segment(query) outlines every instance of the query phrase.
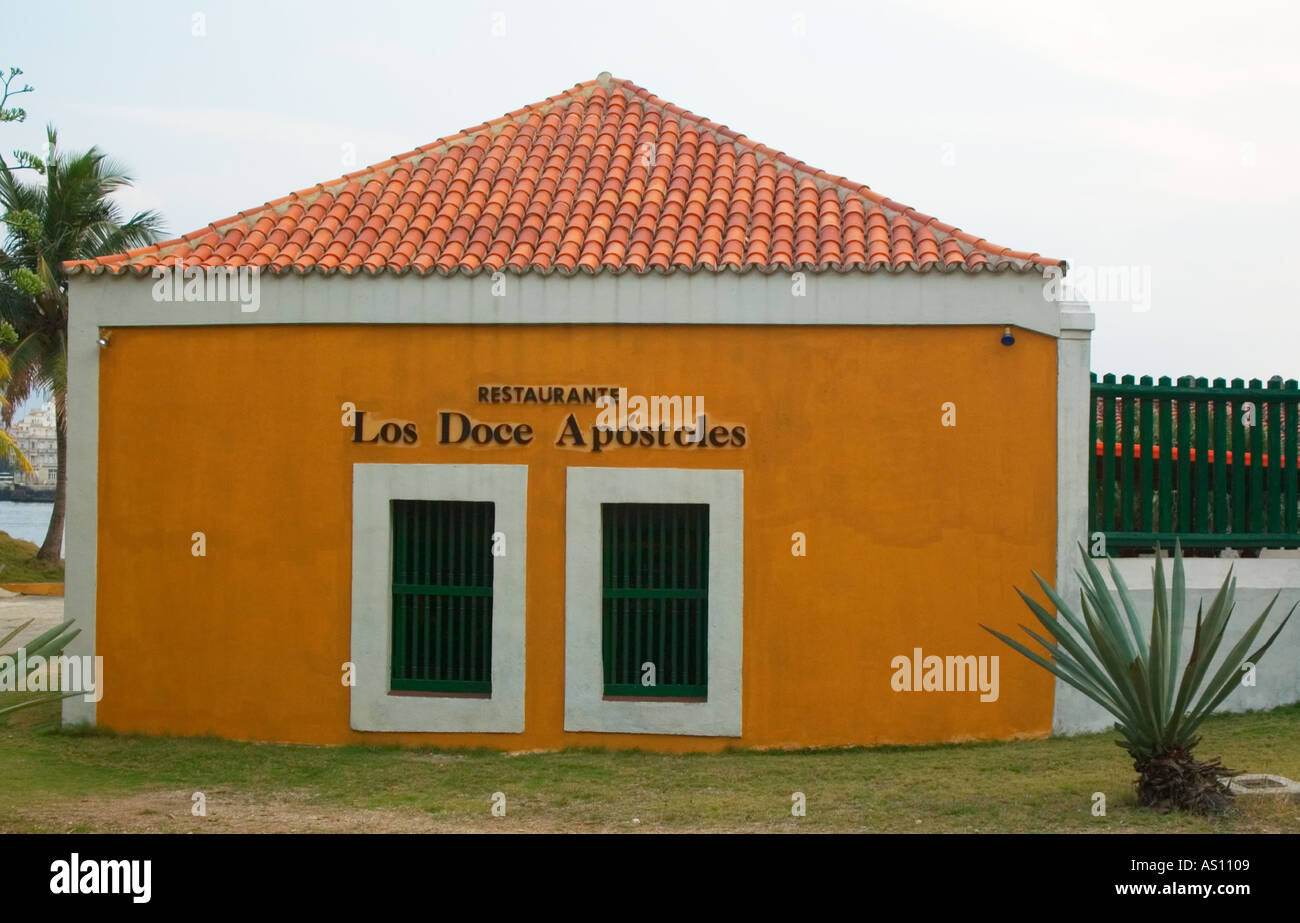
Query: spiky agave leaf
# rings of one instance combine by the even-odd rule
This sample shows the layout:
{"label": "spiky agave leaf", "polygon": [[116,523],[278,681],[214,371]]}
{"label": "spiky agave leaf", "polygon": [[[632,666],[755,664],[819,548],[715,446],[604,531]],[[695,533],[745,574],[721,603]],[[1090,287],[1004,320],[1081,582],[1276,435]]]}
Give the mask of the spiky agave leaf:
{"label": "spiky agave leaf", "polygon": [[1213,675],[1208,674],[1221,646],[1234,608],[1236,581],[1230,570],[1207,610],[1200,604],[1188,662],[1180,666],[1187,594],[1181,543],[1175,542],[1172,587],[1167,586],[1159,547],[1153,570],[1153,604],[1149,630],[1145,629],[1130,591],[1113,560],[1108,560],[1114,591],[1081,545],[1084,569],[1076,572],[1081,584],[1077,612],[1037,572],[1033,575],[1056,609],[1056,617],[1021,590],[1016,590],[1047,633],[1045,637],[1022,625],[1022,630],[1046,652],[1042,655],[989,626],[980,626],[1014,649],[1099,704],[1116,719],[1116,728],[1124,738],[1119,742],[1133,757],[1136,765],[1168,766],[1169,755],[1188,779],[1197,778],[1185,759],[1199,739],[1194,734],[1204,720],[1234,689],[1243,661],[1257,662],[1271,646],[1296,610],[1294,606],[1261,647],[1247,657],[1247,652],[1262,631],[1274,604],[1270,603],[1230,649]]}
{"label": "spiky agave leaf", "polygon": [[[1119,698],[1119,691],[1089,653],[1086,647],[1062,623],[1055,619],[1040,605],[1025,593],[1017,588],[1019,594],[1046,630],[1067,653],[1063,653],[1056,647],[1048,647],[1056,663],[1065,665],[1079,680],[1092,686],[1096,691],[1096,696],[1104,696],[1108,702],[1116,703]],[[1026,627],[1025,631],[1038,640]],[[1049,646],[1040,640],[1044,647]]]}
{"label": "spiky agave leaf", "polygon": [[43,693],[17,703],[0,707],[0,716],[22,710],[71,697],[82,693],[76,691],[62,692]]}
{"label": "spiky agave leaf", "polygon": [[1231,692],[1236,686],[1241,668],[1247,662],[1256,663],[1271,646],[1290,619],[1300,602],[1294,604],[1282,621],[1263,645],[1248,656],[1245,652],[1263,627],[1266,618],[1277,600],[1279,592],[1261,615],[1250,627],[1225,658],[1223,664],[1198,703],[1188,713],[1185,724],[1185,733],[1192,733]]}
{"label": "spiky agave leaf", "polygon": [[[29,674],[39,668],[31,662],[37,657],[44,657],[48,665],[48,659],[62,655],[68,643],[80,633],[80,628],[72,629],[75,619],[70,619],[42,633],[12,654],[0,655],[7,658],[12,657],[16,665],[21,658],[26,661]],[[77,690],[68,692],[60,691],[46,692],[18,702],[0,707],[0,716],[82,693]],[[0,639],[0,649],[32,623],[35,619],[30,619]]]}
{"label": "spiky agave leaf", "polygon": [[29,660],[37,656],[47,657],[61,653],[70,639],[80,633],[80,629],[70,630],[76,619],[69,619],[50,629],[28,642],[24,647],[26,651],[26,658]]}
{"label": "spiky agave leaf", "polygon": [[[1172,595],[1168,602],[1171,620],[1169,661],[1170,667],[1167,678],[1168,687],[1167,694],[1175,705],[1170,707],[1176,714],[1175,679],[1181,655],[1181,644],[1185,621],[1186,580],[1180,540],[1176,540],[1173,570],[1173,580]],[[1161,587],[1163,591],[1163,568],[1159,568]],[[1157,544],[1157,566],[1160,562],[1160,550]]]}
{"label": "spiky agave leaf", "polygon": [[4,645],[14,638],[34,622],[35,618],[30,618],[25,622],[16,627],[2,638],[0,638],[0,650],[3,650]]}

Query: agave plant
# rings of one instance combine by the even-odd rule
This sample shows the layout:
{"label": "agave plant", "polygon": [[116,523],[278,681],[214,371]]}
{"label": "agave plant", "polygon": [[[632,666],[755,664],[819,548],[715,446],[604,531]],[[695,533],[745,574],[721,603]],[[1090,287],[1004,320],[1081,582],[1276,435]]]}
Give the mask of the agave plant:
{"label": "agave plant", "polygon": [[1116,604],[1099,569],[1081,547],[1087,574],[1079,573],[1081,618],[1036,572],[1034,577],[1060,614],[1058,619],[1020,589],[1016,589],[1052,640],[1022,625],[1025,632],[1045,650],[1050,659],[986,625],[981,627],[1105,708],[1116,720],[1115,728],[1123,737],[1117,743],[1129,753],[1139,776],[1136,787],[1139,804],[1207,813],[1224,809],[1232,797],[1225,780],[1235,774],[1217,761],[1201,762],[1191,756],[1200,739],[1195,733],[1207,717],[1236,688],[1244,663],[1258,663],[1295,611],[1295,605],[1261,647],[1248,654],[1276,602],[1277,595],[1224,656],[1212,676],[1209,670],[1219,651],[1234,605],[1236,580],[1230,571],[1207,611],[1198,606],[1192,649],[1180,677],[1181,645],[1185,621],[1186,583],[1180,545],[1175,547],[1172,592],[1168,592],[1158,547],[1154,569],[1154,604],[1148,637],[1129,590],[1112,560],[1110,570],[1123,611]]}
{"label": "agave plant", "polygon": [[[81,630],[71,628],[75,620],[69,619],[33,639],[13,654],[0,654],[0,658],[12,658],[15,665],[24,660],[28,665],[26,672],[28,676],[37,669],[51,669],[47,667],[32,667],[33,659],[37,657],[49,658],[61,655],[68,644]],[[51,691],[39,693],[13,704],[0,706],[0,715],[80,694],[76,692]],[[34,619],[30,619],[0,638],[0,650],[15,637],[33,623]]]}

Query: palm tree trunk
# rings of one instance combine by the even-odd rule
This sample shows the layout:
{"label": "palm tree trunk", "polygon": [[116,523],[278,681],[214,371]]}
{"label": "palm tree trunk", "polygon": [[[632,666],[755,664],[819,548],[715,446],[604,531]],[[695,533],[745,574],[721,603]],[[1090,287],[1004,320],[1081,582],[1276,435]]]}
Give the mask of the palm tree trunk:
{"label": "palm tree trunk", "polygon": [[37,555],[37,560],[55,562],[61,559],[66,509],[67,459],[67,443],[65,411],[62,401],[56,401],[57,478],[53,509],[46,537]]}

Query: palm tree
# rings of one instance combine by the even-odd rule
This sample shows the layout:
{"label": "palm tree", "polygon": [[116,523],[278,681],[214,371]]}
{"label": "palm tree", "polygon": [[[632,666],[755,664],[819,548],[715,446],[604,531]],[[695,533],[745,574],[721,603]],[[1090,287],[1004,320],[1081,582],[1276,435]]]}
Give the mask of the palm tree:
{"label": "palm tree", "polygon": [[131,183],[130,178],[97,147],[73,155],[57,150],[57,133],[51,125],[47,130],[49,153],[44,163],[45,181],[28,183],[17,178],[11,168],[0,159],[0,203],[9,235],[0,249],[0,319],[10,322],[19,338],[8,357],[11,377],[4,391],[8,404],[0,412],[7,424],[15,407],[37,392],[50,392],[55,402],[58,476],[53,510],[47,535],[36,558],[56,562],[61,556],[65,511],[67,439],[65,403],[66,387],[68,299],[63,261],[108,255],[155,242],[161,237],[161,216],[149,210],[126,219],[110,196]]}
{"label": "palm tree", "polygon": [[[32,465],[10,433],[5,430],[0,430],[0,460],[16,466],[23,472],[29,473],[33,470]],[[3,394],[10,377],[8,360],[4,353],[0,351],[0,414],[9,406]],[[0,320],[0,346],[9,346],[17,342],[17,335],[10,324]]]}

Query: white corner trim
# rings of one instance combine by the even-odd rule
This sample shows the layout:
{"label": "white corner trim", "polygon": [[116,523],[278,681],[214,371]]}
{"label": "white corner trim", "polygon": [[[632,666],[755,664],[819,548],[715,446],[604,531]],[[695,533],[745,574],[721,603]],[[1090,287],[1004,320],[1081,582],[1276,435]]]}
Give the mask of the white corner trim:
{"label": "white corner trim", "polygon": [[[351,728],[363,731],[459,732],[519,733],[524,730],[525,698],[525,630],[527,465],[353,464],[352,615],[351,658],[356,670],[356,685],[351,688]],[[493,559],[491,696],[486,698],[390,694],[391,640],[391,526],[390,503],[391,499],[489,501],[495,504],[494,530],[506,535],[506,555]]]}
{"label": "white corner trim", "polygon": [[[565,631],[565,730],[740,737],[742,727],[743,578],[743,470],[726,470],[569,467],[567,473]],[[605,700],[603,695],[602,642],[602,571],[601,504],[616,502],[651,503],[707,503],[709,507],[708,690],[706,702]]]}
{"label": "white corner trim", "polygon": [[[68,314],[68,374],[66,407],[68,434],[66,472],[59,472],[59,478],[67,477],[66,499],[65,548],[66,569],[64,619],[73,619],[80,632],[67,646],[65,653],[70,656],[93,656],[97,654],[97,568],[100,346],[98,342],[99,328],[92,311],[74,310]],[[95,725],[97,721],[97,703],[79,695],[62,700],[62,721],[68,725]],[[104,668],[109,677],[95,676],[99,694],[112,694],[112,664]]]}
{"label": "white corner trim", "polygon": [[[1064,329],[1058,341],[1057,422],[1057,521],[1055,567],[1056,574],[1055,589],[1064,601],[1077,599],[1080,588],[1075,569],[1080,566],[1078,544],[1088,545],[1089,446],[1091,405],[1090,356],[1090,335],[1092,314],[1088,312],[1085,326],[1074,327],[1072,332]],[[1058,734],[1069,724],[1062,712],[1063,694],[1067,699],[1073,691],[1058,678],[1054,684],[1053,731]],[[1063,325],[1067,314],[1062,311]]]}
{"label": "white corner trim", "polygon": [[1064,338],[1087,338],[1095,328],[1095,315],[1088,303],[1084,302],[1063,302],[1060,309],[1060,336]]}

